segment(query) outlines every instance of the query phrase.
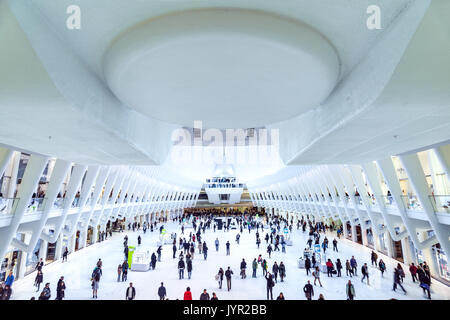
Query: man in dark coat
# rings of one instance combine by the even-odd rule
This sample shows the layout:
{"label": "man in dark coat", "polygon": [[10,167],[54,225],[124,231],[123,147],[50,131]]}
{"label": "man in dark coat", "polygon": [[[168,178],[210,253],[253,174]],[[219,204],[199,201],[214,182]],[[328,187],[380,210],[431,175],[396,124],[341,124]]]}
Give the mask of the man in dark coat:
{"label": "man in dark coat", "polygon": [[227,286],[229,292],[231,289],[231,277],[233,273],[233,272],[230,268],[229,266],[227,270],[226,270],[225,274],[227,281]]}
{"label": "man in dark coat", "polygon": [[210,300],[210,298],[209,294],[208,294],[206,289],[204,289],[202,294],[200,296],[200,300]]}
{"label": "man in dark coat", "polygon": [[307,300],[311,300],[314,295],[314,293],[313,286],[311,285],[309,280],[308,280],[306,285],[304,286],[303,290],[307,299]]}
{"label": "man in dark coat", "polygon": [[57,295],[55,300],[62,300],[64,298],[65,294],[65,290],[66,288],[64,280],[64,277],[61,277],[58,282],[57,285]]}
{"label": "man in dark coat", "polygon": [[161,285],[158,290],[158,295],[160,298],[160,300],[164,300],[164,299],[166,295],[166,289],[163,285],[163,282],[161,282]]}
{"label": "man in dark coat", "polygon": [[134,300],[136,293],[136,292],[135,288],[134,288],[132,283],[130,281],[130,286],[127,288],[126,293],[126,300]]}
{"label": "man in dark coat", "polygon": [[157,259],[155,253],[152,253],[151,260],[151,264],[153,271],[155,268]]}

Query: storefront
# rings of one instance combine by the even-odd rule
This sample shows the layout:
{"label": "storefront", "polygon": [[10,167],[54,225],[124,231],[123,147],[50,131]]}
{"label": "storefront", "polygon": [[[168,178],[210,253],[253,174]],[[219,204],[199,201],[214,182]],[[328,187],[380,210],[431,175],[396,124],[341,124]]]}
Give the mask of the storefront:
{"label": "storefront", "polygon": [[347,233],[347,239],[352,240],[352,228],[350,223],[348,222],[346,223]]}
{"label": "storefront", "polygon": [[75,246],[74,251],[78,251],[79,249],[79,243],[80,235],[80,231],[77,231],[76,233]]}
{"label": "storefront", "polygon": [[380,251],[383,253],[387,255],[388,253],[388,249],[386,245],[385,234],[386,233],[382,233],[379,235]]}
{"label": "storefront", "polygon": [[401,241],[393,241],[393,258],[403,263],[404,261],[403,254],[402,245]]}
{"label": "storefront", "polygon": [[39,239],[36,244],[35,249],[31,252],[27,253],[26,258],[25,272],[24,274],[25,276],[29,274],[34,271],[38,261],[39,261],[39,251],[42,243],[42,239]]}
{"label": "storefront", "polygon": [[6,254],[0,268],[0,281],[5,281],[5,280],[11,270],[16,278],[17,274],[17,260],[19,253],[18,249],[13,251],[11,251]]}
{"label": "storefront", "polygon": [[448,267],[448,261],[446,256],[444,252],[439,248],[439,244],[437,245],[432,247],[433,257],[435,260],[435,262],[439,272],[439,276],[445,280],[450,282],[450,271]]}
{"label": "storefront", "polygon": [[356,231],[356,239],[357,243],[361,244],[363,243],[362,240],[362,234],[361,227],[362,226],[358,225],[355,227]]}
{"label": "storefront", "polygon": [[86,242],[86,246],[88,246],[92,244],[93,244],[93,228],[89,226],[87,230]]}
{"label": "storefront", "polygon": [[369,247],[373,249],[374,247],[374,239],[373,235],[372,230],[373,229],[369,228],[367,230],[366,228],[367,239],[367,243]]}
{"label": "storefront", "polygon": [[[56,242],[52,243],[48,243],[47,249],[47,253],[46,258],[45,260],[48,262],[52,262],[55,260],[56,246]],[[54,230],[49,230],[49,235],[52,235],[54,232]]]}

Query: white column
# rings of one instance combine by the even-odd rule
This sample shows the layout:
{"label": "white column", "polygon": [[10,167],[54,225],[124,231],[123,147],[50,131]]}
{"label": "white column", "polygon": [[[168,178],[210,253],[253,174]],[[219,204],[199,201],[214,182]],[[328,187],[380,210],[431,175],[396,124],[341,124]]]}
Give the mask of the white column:
{"label": "white column", "polygon": [[55,253],[55,260],[59,260],[61,258],[63,247],[63,234],[61,233],[58,238],[56,242]]}
{"label": "white column", "polygon": [[[23,278],[25,275],[26,268],[27,252],[25,252],[21,250],[19,256],[20,254],[19,261],[17,278]],[[23,239],[24,242],[28,242],[30,239],[31,238],[31,234],[27,233],[25,233]]]}
{"label": "white column", "polygon": [[384,238],[385,240],[385,244],[388,252],[388,256],[391,258],[394,258],[393,251],[393,242],[389,231],[387,230],[386,229]]}

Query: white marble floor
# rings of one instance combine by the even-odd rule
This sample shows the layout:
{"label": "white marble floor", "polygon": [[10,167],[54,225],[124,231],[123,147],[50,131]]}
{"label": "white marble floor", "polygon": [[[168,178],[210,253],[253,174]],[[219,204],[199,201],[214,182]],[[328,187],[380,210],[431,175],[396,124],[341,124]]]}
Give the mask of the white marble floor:
{"label": "white marble floor", "polygon": [[[142,250],[156,251],[160,224],[153,233],[133,232],[115,233],[111,239],[95,244],[69,255],[67,262],[58,261],[43,267],[44,283],[50,281],[53,300],[56,296],[56,284],[60,276],[64,276],[66,284],[66,299],[93,299],[90,284],[90,276],[99,257],[103,260],[103,275],[98,293],[98,299],[125,299],[125,292],[129,282],[133,282],[137,293],[136,299],[158,299],[157,291],[161,281],[165,284],[169,300],[182,299],[186,287],[190,286],[194,299],[198,299],[204,288],[210,293],[215,292],[220,300],[266,299],[266,282],[259,267],[256,279],[251,277],[251,262],[260,254],[267,258],[264,239],[259,250],[256,245],[254,229],[249,235],[248,230],[242,233],[239,246],[234,240],[238,229],[228,232],[208,230],[202,236],[209,248],[208,257],[206,261],[196,252],[193,262],[192,278],[188,281],[186,271],[184,280],[178,280],[177,259],[172,259],[172,245],[165,245],[162,254],[162,261],[156,264],[156,269],[146,272],[128,272],[128,282],[117,282],[117,265],[123,261],[123,237],[128,233],[129,245],[137,245],[138,233],[142,238]],[[351,279],[355,286],[356,300],[365,299],[425,299],[422,290],[417,283],[413,283],[409,274],[408,267],[403,267],[407,274],[404,284],[407,296],[400,290],[392,291],[393,268],[398,262],[380,254],[378,256],[386,262],[387,270],[383,279],[378,269],[369,267],[370,286],[360,281],[360,266],[365,262],[370,265],[370,249],[342,238],[338,243],[339,253],[329,251],[328,257],[334,262],[339,257],[343,263],[354,255],[358,263],[358,276]],[[274,262],[283,261],[286,266],[286,278],[284,283],[278,282],[273,289],[274,298],[282,291],[287,299],[305,300],[302,289],[307,280],[313,280],[312,276],[306,276],[305,270],[297,268],[297,261],[306,245],[307,235],[298,230],[293,229],[293,246],[286,246],[286,253],[274,252],[269,260],[269,271]],[[321,277],[323,287],[314,286],[316,300],[321,292],[326,299],[346,300],[345,286],[349,278],[345,276],[345,269],[342,278],[329,278],[323,273]],[[33,285],[36,271],[17,281],[13,285],[13,293],[11,299],[30,299],[33,295],[37,298],[39,294]],[[227,291],[225,282],[220,290],[214,277],[220,266],[225,270],[229,265],[234,272],[231,291]],[[450,299],[450,288],[433,279],[432,288],[432,299]],[[248,262],[247,278],[242,280],[239,275],[239,268],[242,257]],[[165,225],[168,232],[181,232],[178,224],[170,222]],[[231,244],[231,256],[226,256],[225,243],[228,239]],[[214,243],[216,236],[220,242],[220,249],[216,253]],[[334,235],[329,235],[330,245]],[[188,235],[192,229],[186,229]],[[263,240],[266,234],[261,234]]]}

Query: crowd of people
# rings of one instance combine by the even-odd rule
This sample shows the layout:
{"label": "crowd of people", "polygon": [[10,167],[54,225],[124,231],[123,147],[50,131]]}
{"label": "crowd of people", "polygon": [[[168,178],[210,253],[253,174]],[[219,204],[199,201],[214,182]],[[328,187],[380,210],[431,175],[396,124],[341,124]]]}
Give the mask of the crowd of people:
{"label": "crowd of people", "polygon": [[[238,247],[243,232],[254,233],[256,245],[259,251],[261,243],[265,242],[264,253],[259,253],[250,259],[243,257],[239,265],[239,276],[242,280],[247,278],[248,260],[251,264],[252,272],[251,278],[258,278],[259,268],[266,287],[267,299],[273,300],[273,290],[277,283],[286,281],[286,266],[281,259],[270,264],[273,252],[286,253],[287,240],[286,235],[292,232],[294,226],[308,236],[304,253],[304,268],[308,279],[302,289],[306,299],[311,300],[315,295],[315,288],[319,285],[322,289],[321,274],[325,265],[327,277],[344,278],[343,268],[348,279],[345,285],[345,299],[354,300],[356,296],[356,291],[352,281],[358,277],[358,264],[354,256],[347,259],[336,258],[334,262],[330,257],[324,261],[320,261],[326,254],[329,244],[328,236],[335,233],[336,237],[331,241],[333,254],[339,254],[338,243],[342,228],[333,224],[329,225],[302,217],[294,222],[294,216],[285,217],[258,212],[253,209],[238,213],[232,212],[237,231],[235,240]],[[176,265],[179,280],[185,279],[185,270],[187,274],[187,280],[192,278],[194,256],[198,255],[207,261],[209,248],[203,236],[208,232],[215,232],[219,227],[216,221],[217,215],[216,209],[205,209],[195,214],[180,216],[172,219],[180,230],[179,237],[173,237],[172,248],[172,259],[178,259]],[[413,284],[417,282],[429,300],[431,297],[431,278],[429,266],[425,262],[418,265],[411,264],[409,270]],[[164,228],[162,223],[158,230],[158,222],[168,222],[164,220],[140,223],[136,222],[128,223],[128,230],[138,232],[137,242],[140,247],[142,243],[141,228],[144,235],[148,231],[162,233]],[[234,272],[231,266],[218,266],[218,271],[215,275],[219,291],[226,279],[226,290],[231,292]],[[129,268],[128,255],[129,257],[128,234],[123,241],[124,258],[117,268],[117,282],[127,282]],[[100,258],[93,269],[91,276],[92,298],[97,300],[101,277],[103,263]],[[402,266],[399,262],[393,271],[393,292],[400,288],[406,295],[407,293],[403,285],[406,276]],[[0,288],[0,299],[10,300],[14,276],[11,272]],[[376,252],[372,250],[370,258],[371,267],[378,269],[383,277],[387,270],[385,262],[379,258]],[[39,293],[43,279],[43,262],[41,258],[36,267],[36,273],[34,285]],[[66,287],[63,276],[56,283],[56,300],[64,300]],[[360,270],[361,283],[365,283],[369,286],[370,272],[368,263],[362,263]],[[154,271],[157,262],[161,261],[162,243],[151,256],[149,267]],[[52,296],[50,285],[47,281],[40,293],[39,300],[49,300]],[[138,295],[131,281],[125,291],[125,299],[132,300]],[[200,294],[200,300],[218,300],[217,294],[213,291],[211,296],[205,288]],[[160,300],[167,300],[167,291],[162,281],[157,293]],[[190,287],[187,287],[182,299],[189,300],[193,299]],[[224,219],[223,232],[230,232],[230,219]],[[228,257],[231,253],[231,244],[228,240],[225,244],[225,252]],[[317,254],[311,250],[313,245],[320,248],[324,255]],[[220,247],[219,237],[215,238],[214,245],[217,253]],[[279,292],[276,300],[285,300],[283,292]],[[193,228],[188,235],[184,227],[188,225]],[[63,261],[67,261],[67,247],[63,254]],[[319,293],[318,300],[325,299],[323,294]]]}

